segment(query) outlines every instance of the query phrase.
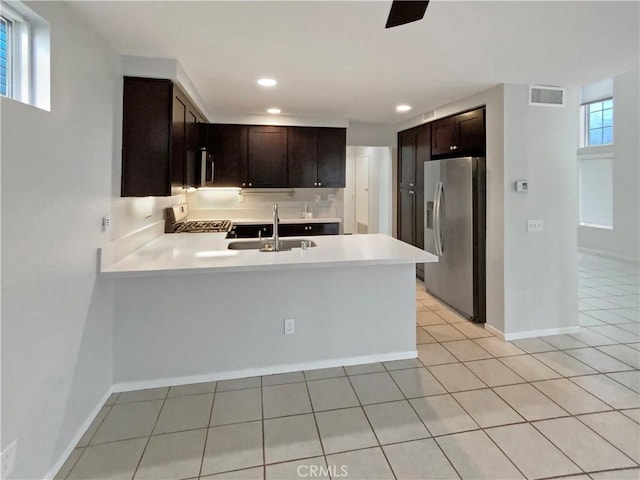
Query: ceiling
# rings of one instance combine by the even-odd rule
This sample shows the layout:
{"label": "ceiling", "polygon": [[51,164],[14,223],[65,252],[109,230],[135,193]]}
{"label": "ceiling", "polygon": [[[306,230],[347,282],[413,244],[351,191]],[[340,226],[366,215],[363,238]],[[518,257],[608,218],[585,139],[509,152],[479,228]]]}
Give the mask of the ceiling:
{"label": "ceiling", "polygon": [[[422,21],[386,30],[384,26],[391,1],[297,1],[221,2],[217,1],[69,2],[121,54],[177,59],[211,112],[235,114],[263,114],[268,107],[279,106],[283,115],[343,119],[353,121],[393,124],[500,83],[559,85],[580,85],[638,68],[640,3],[636,1],[619,2],[565,1],[503,2],[432,0]],[[257,87],[257,78],[271,77],[279,80],[276,88]],[[394,107],[402,102],[414,106],[410,112],[399,114]]]}

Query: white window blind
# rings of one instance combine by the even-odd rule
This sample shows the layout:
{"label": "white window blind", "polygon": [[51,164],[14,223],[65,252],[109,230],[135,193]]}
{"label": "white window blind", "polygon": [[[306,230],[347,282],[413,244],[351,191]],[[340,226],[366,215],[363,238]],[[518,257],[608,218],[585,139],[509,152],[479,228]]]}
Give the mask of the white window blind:
{"label": "white window blind", "polygon": [[599,228],[613,229],[613,153],[598,153],[596,154],[578,155],[579,167],[579,191],[580,213],[580,225]]}

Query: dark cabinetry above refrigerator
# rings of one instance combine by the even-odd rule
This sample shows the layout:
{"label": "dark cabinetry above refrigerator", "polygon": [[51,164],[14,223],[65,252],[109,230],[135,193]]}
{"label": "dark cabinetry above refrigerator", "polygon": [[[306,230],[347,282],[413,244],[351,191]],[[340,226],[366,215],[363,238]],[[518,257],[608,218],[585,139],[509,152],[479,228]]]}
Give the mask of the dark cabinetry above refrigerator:
{"label": "dark cabinetry above refrigerator", "polygon": [[473,156],[483,156],[485,153],[485,109],[478,109],[437,120],[431,123],[432,136],[431,139],[431,158],[438,159],[450,157]]}

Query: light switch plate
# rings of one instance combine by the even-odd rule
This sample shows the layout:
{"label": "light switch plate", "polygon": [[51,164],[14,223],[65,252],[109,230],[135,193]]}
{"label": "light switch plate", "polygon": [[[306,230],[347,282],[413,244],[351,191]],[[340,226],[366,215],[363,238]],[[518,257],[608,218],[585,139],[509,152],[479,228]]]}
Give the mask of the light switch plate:
{"label": "light switch plate", "polygon": [[544,224],[542,219],[537,219],[539,220],[527,220],[527,232],[540,232],[544,231]]}

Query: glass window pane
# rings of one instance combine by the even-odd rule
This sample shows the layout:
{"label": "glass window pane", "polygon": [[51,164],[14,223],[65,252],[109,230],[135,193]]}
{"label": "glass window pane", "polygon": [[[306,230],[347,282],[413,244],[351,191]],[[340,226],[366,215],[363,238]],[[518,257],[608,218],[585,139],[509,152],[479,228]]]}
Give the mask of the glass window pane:
{"label": "glass window pane", "polygon": [[4,18],[0,18],[0,95],[7,96],[8,92],[8,74],[7,70],[8,64],[7,57],[8,59],[7,44],[7,34],[8,26],[7,22]]}
{"label": "glass window pane", "polygon": [[613,143],[613,131],[612,127],[607,127],[602,129],[602,143],[605,144],[609,144]]}
{"label": "glass window pane", "polygon": [[602,113],[602,123],[604,127],[610,127],[612,126],[613,118],[613,110],[611,109],[604,109]]}
{"label": "glass window pane", "polygon": [[599,112],[592,112],[589,117],[589,129],[597,128],[601,128],[602,126],[602,111],[597,111]]}
{"label": "glass window pane", "polygon": [[591,112],[601,111],[603,107],[603,102],[594,102],[589,105],[590,109],[590,113]]}
{"label": "glass window pane", "polygon": [[603,104],[603,109],[609,109],[613,107],[613,99],[609,99],[602,102]]}
{"label": "glass window pane", "polygon": [[601,145],[602,143],[602,129],[593,129],[589,131],[589,145]]}

